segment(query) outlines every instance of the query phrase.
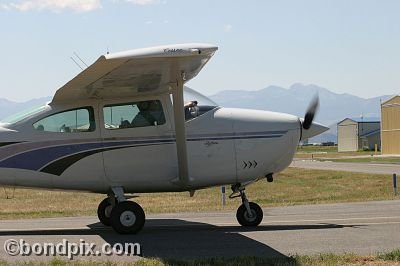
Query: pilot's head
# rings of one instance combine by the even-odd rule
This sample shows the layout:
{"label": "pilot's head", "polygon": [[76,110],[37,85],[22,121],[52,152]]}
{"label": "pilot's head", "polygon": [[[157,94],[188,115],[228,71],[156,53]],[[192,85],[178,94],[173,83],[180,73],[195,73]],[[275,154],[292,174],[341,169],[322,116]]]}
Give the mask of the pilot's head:
{"label": "pilot's head", "polygon": [[150,101],[149,104],[149,110],[154,111],[158,111],[162,108],[160,108],[160,104],[159,101],[153,100],[155,101]]}
{"label": "pilot's head", "polygon": [[139,110],[142,111],[148,111],[150,106],[150,103],[147,101],[142,101],[144,102],[139,102],[137,105]]}

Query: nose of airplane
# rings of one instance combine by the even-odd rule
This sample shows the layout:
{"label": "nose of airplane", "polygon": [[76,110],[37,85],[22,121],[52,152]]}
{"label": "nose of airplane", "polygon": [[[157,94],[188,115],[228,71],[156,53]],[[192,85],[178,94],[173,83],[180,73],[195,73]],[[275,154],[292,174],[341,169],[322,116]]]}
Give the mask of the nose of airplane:
{"label": "nose of airplane", "polygon": [[16,141],[16,137],[17,138],[20,136],[16,135],[17,131],[15,130],[9,129],[7,126],[7,124],[1,124],[0,122],[0,142],[12,142]]}
{"label": "nose of airplane", "polygon": [[0,132],[6,132],[10,130],[6,130],[8,129],[3,125],[5,124],[0,123]]}
{"label": "nose of airplane", "polygon": [[[318,135],[328,130],[329,130],[329,128],[321,124],[314,122],[313,121],[309,129],[306,129],[302,128],[302,131],[301,140],[307,139]],[[302,118],[301,120],[303,120]],[[302,122],[303,124],[303,121]]]}

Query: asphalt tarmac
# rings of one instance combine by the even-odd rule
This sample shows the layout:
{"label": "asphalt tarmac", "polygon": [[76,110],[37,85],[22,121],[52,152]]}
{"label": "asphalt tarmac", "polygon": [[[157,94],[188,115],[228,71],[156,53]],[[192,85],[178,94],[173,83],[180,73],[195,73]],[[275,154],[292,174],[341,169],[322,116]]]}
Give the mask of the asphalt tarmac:
{"label": "asphalt tarmac", "polygon": [[[125,251],[119,244],[138,243],[143,257],[172,258],[195,258],[218,257],[253,256],[286,257],[294,254],[345,253],[351,252],[364,255],[393,250],[400,247],[400,200],[389,201],[337,204],[311,205],[270,208],[264,208],[264,220],[260,226],[253,228],[238,227],[234,212],[186,213],[148,215],[144,229],[138,235],[118,235],[109,228],[101,225],[95,217],[53,218],[25,220],[0,220],[0,259],[11,261],[49,260],[49,257],[33,255],[29,256],[10,256],[2,249],[6,240],[13,239],[19,242],[23,240],[30,245],[49,243],[57,244],[67,240],[71,243],[94,243],[98,249],[105,243],[118,244],[114,250]],[[88,260],[117,260],[128,261],[138,259],[129,255],[111,256],[87,254],[75,258]]]}
{"label": "asphalt tarmac", "polygon": [[359,163],[337,162],[325,161],[305,160],[295,159],[290,166],[291,167],[310,169],[325,170],[331,170],[352,172],[356,172],[378,174],[386,174],[391,175],[395,173],[400,176],[400,165],[396,164],[381,164]]}

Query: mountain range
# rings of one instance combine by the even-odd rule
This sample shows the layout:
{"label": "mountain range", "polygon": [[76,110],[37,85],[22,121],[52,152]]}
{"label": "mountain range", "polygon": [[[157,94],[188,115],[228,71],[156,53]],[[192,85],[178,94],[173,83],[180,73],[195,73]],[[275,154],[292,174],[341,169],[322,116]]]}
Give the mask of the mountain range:
{"label": "mountain range", "polygon": [[24,102],[14,102],[6,99],[0,98],[0,120],[6,117],[34,107],[38,107],[48,102],[53,98],[51,97],[43,97],[41,98],[34,99]]}
{"label": "mountain range", "polygon": [[270,86],[260,90],[251,91],[243,90],[225,90],[209,97],[220,105],[227,107],[267,110],[292,114],[300,117],[304,117],[305,112],[313,97],[318,94],[320,101],[320,107],[315,119],[316,121],[321,123],[330,127],[330,130],[310,140],[312,142],[326,142],[328,141],[337,142],[337,123],[346,118],[362,117],[371,119],[380,120],[380,103],[392,97],[392,95],[384,95],[377,97],[367,99],[346,93],[342,94],[335,93],[325,88],[314,85],[305,85],[297,82],[288,88],[274,86]]}
{"label": "mountain range", "polygon": [[304,85],[297,82],[287,89],[276,86],[270,86],[263,89],[254,91],[236,90],[225,90],[209,97],[222,106],[229,107],[257,109],[289,113],[301,117],[303,117],[308,106],[314,96],[318,94],[320,101],[320,109],[315,120],[327,125],[335,124],[345,118],[352,117],[369,117],[380,118],[380,102],[389,99],[392,95],[385,95],[367,99],[348,94],[338,94],[324,88],[314,85]]}
{"label": "mountain range", "polygon": [[[308,85],[297,83],[287,88],[276,86],[270,86],[260,90],[223,90],[209,97],[220,105],[225,107],[244,108],[266,110],[289,113],[301,117],[303,117],[308,106],[314,96],[318,95],[320,99],[320,109],[316,117],[316,121],[328,126],[332,129],[313,140],[317,142],[330,141],[336,142],[336,123],[348,117],[360,117],[380,119],[380,102],[389,99],[392,95],[384,95],[377,97],[367,99],[349,94],[338,94],[316,85]],[[45,97],[19,103],[0,98],[0,119],[17,112],[43,104],[51,100],[51,97]]]}

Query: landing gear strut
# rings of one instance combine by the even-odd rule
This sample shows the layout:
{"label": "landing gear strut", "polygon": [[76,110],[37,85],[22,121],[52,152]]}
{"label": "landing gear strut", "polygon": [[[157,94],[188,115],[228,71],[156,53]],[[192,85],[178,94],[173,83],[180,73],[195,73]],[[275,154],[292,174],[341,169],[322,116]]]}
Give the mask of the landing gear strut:
{"label": "landing gear strut", "polygon": [[241,197],[242,201],[242,205],[238,208],[236,215],[237,220],[241,226],[258,226],[261,222],[263,218],[263,212],[260,206],[257,204],[253,202],[249,202],[246,196],[245,191],[245,187],[244,187],[239,184],[232,186],[232,191],[234,192],[230,195],[230,199],[231,198]]}
{"label": "landing gear strut", "polygon": [[140,205],[134,202],[126,200],[124,193],[122,188],[113,188],[112,191],[113,193],[109,195],[109,197],[103,200],[99,205],[97,213],[98,213],[98,217],[101,223],[107,226],[111,226],[115,231],[121,234],[134,234],[138,232],[143,228],[145,221],[145,214],[143,210]]}

